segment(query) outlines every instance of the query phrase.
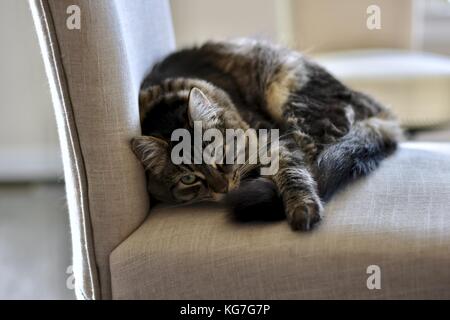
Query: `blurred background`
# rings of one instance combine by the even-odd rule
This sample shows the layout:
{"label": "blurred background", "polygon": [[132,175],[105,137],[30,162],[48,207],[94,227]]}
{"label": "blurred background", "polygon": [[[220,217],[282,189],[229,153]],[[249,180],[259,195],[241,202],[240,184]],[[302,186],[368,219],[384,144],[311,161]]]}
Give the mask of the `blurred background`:
{"label": "blurred background", "polygon": [[[200,43],[208,39],[224,39],[236,37],[251,37],[272,40],[301,51],[316,59],[345,83],[372,94],[395,111],[407,131],[409,140],[432,141],[450,141],[450,0],[236,0],[171,0],[177,48]],[[0,63],[0,299],[74,299],[70,284],[70,251],[68,217],[64,194],[64,185],[57,133],[48,86],[27,0],[0,0],[0,40],[2,44]]]}

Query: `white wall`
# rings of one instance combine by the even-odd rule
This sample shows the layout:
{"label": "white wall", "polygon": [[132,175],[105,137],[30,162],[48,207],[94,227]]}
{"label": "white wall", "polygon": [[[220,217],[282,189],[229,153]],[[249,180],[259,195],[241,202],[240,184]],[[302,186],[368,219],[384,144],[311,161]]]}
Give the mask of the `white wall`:
{"label": "white wall", "polygon": [[[419,34],[415,27],[417,20],[413,22],[413,4],[422,0],[340,0],[244,0],[171,0],[174,27],[178,48],[202,42],[209,39],[219,39],[244,36],[268,38],[288,45],[296,49],[310,53],[361,48],[385,47],[394,48],[408,48],[415,47],[415,41]],[[374,4],[380,7],[382,26],[380,30],[372,31],[366,27],[367,7]]]}
{"label": "white wall", "polygon": [[[417,21],[413,21],[413,0],[333,0],[292,0],[293,13],[294,47],[300,50],[314,53],[367,48],[399,48],[408,49],[413,47],[417,33],[414,27]],[[380,29],[369,30],[366,24],[368,16],[367,8],[372,5],[376,5],[380,10]]]}
{"label": "white wall", "polygon": [[423,46],[426,51],[449,55],[450,57],[450,2],[439,0],[430,0],[425,2],[425,21],[423,31],[423,39],[424,41]]}
{"label": "white wall", "polygon": [[61,166],[58,151],[58,144],[55,121],[47,82],[30,11],[26,0],[0,0],[0,41],[1,45],[0,56],[0,181],[9,180],[45,179],[57,177],[61,171]]}
{"label": "white wall", "polygon": [[276,16],[277,12],[277,3],[287,1],[285,0],[203,0],[171,0],[171,7],[177,44],[178,47],[182,47],[203,42],[210,39],[224,39],[224,38],[249,36],[275,40],[277,37],[277,32],[278,28]]}

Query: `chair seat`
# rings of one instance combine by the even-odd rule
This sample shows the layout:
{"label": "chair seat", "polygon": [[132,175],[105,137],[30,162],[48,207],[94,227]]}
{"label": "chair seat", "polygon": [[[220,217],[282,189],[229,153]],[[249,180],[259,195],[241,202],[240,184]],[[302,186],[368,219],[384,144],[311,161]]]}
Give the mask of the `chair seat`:
{"label": "chair seat", "polygon": [[[165,207],[154,208],[144,223],[126,240],[113,251],[110,258],[113,298],[118,299],[310,299],[365,298],[450,298],[450,188],[450,144],[404,143],[396,154],[384,161],[379,169],[368,177],[354,182],[337,194],[325,207],[326,217],[312,232],[292,232],[286,222],[240,224],[230,221],[224,209],[218,205],[201,205],[171,208]],[[367,268],[373,264],[380,268],[381,289],[367,289],[368,276]]]}

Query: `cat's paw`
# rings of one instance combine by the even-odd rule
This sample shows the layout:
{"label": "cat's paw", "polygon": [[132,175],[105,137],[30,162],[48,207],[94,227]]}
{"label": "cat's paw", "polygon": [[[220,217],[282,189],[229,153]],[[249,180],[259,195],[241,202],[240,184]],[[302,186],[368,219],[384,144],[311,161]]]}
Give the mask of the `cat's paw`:
{"label": "cat's paw", "polygon": [[287,213],[287,218],[288,222],[293,230],[298,230],[307,231],[311,229],[314,225],[322,219],[323,213],[323,207],[320,201],[312,199],[305,202],[296,203],[292,208],[288,208]]}

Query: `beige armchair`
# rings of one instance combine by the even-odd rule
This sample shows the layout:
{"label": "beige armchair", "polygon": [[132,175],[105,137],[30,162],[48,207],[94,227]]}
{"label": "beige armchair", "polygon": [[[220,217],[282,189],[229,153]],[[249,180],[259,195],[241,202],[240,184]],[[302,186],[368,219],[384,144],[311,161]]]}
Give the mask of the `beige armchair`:
{"label": "beige armchair", "polygon": [[[160,0],[91,0],[30,0],[31,6],[49,79],[59,131],[70,215],[75,279],[78,298],[93,299],[197,299],[406,298],[450,298],[450,144],[403,144],[398,152],[382,164],[381,168],[368,178],[357,181],[338,194],[326,206],[326,218],[316,230],[308,233],[294,233],[285,222],[266,224],[236,224],[229,221],[223,207],[207,205],[172,208],[153,208],[150,214],[144,171],[129,147],[130,138],[139,134],[138,90],[141,82],[156,59],[173,49],[173,36],[168,2]],[[80,29],[68,28],[67,19],[73,12],[66,9],[72,5],[78,6],[81,19]],[[379,267],[380,289],[373,288],[368,281],[373,265]]]}

